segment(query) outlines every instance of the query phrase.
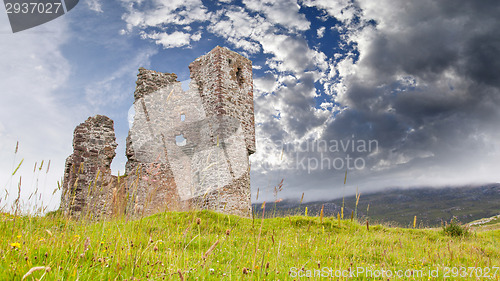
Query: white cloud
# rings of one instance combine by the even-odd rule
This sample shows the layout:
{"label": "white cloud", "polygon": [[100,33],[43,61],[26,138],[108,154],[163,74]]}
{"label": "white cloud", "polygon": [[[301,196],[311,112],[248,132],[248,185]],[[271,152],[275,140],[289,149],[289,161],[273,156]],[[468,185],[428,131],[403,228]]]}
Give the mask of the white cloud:
{"label": "white cloud", "polygon": [[276,62],[272,65],[279,71],[284,72],[300,73],[309,70],[317,68],[325,71],[328,67],[327,58],[325,54],[319,51],[310,49],[304,38],[300,37],[293,37],[285,35],[275,34],[267,34],[260,39],[260,42],[263,48],[263,52],[274,55],[270,62]]}
{"label": "white cloud", "polygon": [[330,102],[324,102],[320,104],[320,107],[326,110],[326,109],[333,108],[334,104]]}
{"label": "white cloud", "polygon": [[274,27],[261,16],[251,16],[241,8],[234,8],[229,10],[225,9],[218,11],[216,16],[211,19],[215,23],[208,26],[208,31],[209,31],[224,38],[236,47],[241,48],[251,53],[258,53],[261,49],[259,42],[259,38],[270,31]]}
{"label": "white cloud", "polygon": [[299,13],[300,7],[295,0],[244,0],[243,3],[251,10],[263,13],[266,19],[272,23],[281,25],[286,28],[300,31],[304,31],[310,29],[310,22],[306,18],[304,14]]}
{"label": "white cloud", "polygon": [[102,7],[102,2],[101,4],[100,0],[87,0],[86,2],[90,10],[100,13],[102,13],[103,12]]}
{"label": "white cloud", "polygon": [[302,4],[309,7],[316,7],[325,10],[330,16],[335,18],[345,24],[350,25],[358,11],[352,0],[338,0],[334,1],[328,0],[303,0]]}
{"label": "white cloud", "polygon": [[146,10],[144,1],[140,0],[122,0],[128,11],[128,12],[121,17],[127,24],[129,31],[135,27],[143,28],[150,27],[158,27],[160,28],[165,24],[188,25],[197,21],[202,22],[208,20],[210,16],[203,4],[200,0],[155,0]]}
{"label": "white cloud", "polygon": [[[164,48],[171,48],[189,46],[192,41],[199,41],[201,38],[201,32],[197,32],[193,34],[185,33],[191,31],[192,27],[189,25],[195,22],[203,22],[209,20],[211,15],[200,0],[158,0],[153,2],[150,6],[146,6],[142,0],[120,0],[126,7],[127,13],[122,16],[127,25],[127,30],[122,30],[120,33],[132,32],[133,28],[139,28],[142,38],[147,39],[153,39],[156,44],[163,45]],[[187,31],[185,32],[180,31],[168,32],[162,31],[172,24],[178,26],[178,28]],[[145,31],[149,27],[154,27],[161,31]]]}
{"label": "white cloud", "polygon": [[197,33],[192,34],[190,38],[192,38],[190,39],[194,41],[198,41],[202,38],[202,34],[201,32],[197,32]]}
{"label": "white cloud", "polygon": [[148,33],[142,32],[142,38],[146,39],[146,38],[154,40],[156,44],[161,45],[166,49],[171,48],[181,47],[190,45],[191,40],[198,41],[200,40],[201,36],[200,34],[192,34],[176,31],[170,34],[165,32],[159,33],[153,32],[155,33]]}
{"label": "white cloud", "polygon": [[326,28],[323,26],[317,29],[317,37],[319,38],[323,38]]}

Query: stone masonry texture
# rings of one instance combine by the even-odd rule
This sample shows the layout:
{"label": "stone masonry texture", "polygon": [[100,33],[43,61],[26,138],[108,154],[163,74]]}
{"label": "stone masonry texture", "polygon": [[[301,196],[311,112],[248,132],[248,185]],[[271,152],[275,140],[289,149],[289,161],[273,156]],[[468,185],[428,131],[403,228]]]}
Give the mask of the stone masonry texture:
{"label": "stone masonry texture", "polygon": [[225,48],[217,47],[190,64],[191,80],[189,90],[184,91],[175,74],[158,72],[140,68],[134,98],[134,121],[126,141],[126,175],[119,178],[111,175],[109,167],[113,158],[116,145],[112,120],[100,115],[90,118],[75,129],[73,145],[75,151],[66,161],[61,208],[65,213],[77,216],[86,215],[94,217],[125,214],[135,216],[147,215],[168,210],[208,209],[247,217],[251,215],[249,156],[255,152],[255,137],[252,66],[251,61]]}
{"label": "stone masonry texture", "polygon": [[98,216],[102,214],[111,214],[112,210],[113,188],[116,188],[117,179],[111,175],[110,165],[115,155],[115,150],[117,145],[112,120],[105,116],[97,115],[98,116],[88,118],[85,122],[77,126],[74,131],[73,146],[73,154],[68,157],[66,161],[62,190],[61,207],[66,214],[78,215],[83,213]]}

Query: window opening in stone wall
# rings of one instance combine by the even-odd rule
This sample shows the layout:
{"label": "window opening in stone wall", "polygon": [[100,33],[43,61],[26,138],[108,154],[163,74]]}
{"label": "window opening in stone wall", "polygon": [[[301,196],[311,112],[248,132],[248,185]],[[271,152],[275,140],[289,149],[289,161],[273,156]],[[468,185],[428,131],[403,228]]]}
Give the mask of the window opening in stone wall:
{"label": "window opening in stone wall", "polygon": [[181,118],[180,116],[182,122],[185,121],[185,114],[181,114]]}
{"label": "window opening in stone wall", "polygon": [[184,138],[183,134],[179,134],[181,135],[176,135],[175,137],[177,147],[178,146],[185,146],[187,142],[187,139]]}
{"label": "window opening in stone wall", "polygon": [[242,85],[244,81],[243,74],[242,76],[242,71],[241,67],[238,67],[236,72],[236,76],[239,86],[243,86]]}

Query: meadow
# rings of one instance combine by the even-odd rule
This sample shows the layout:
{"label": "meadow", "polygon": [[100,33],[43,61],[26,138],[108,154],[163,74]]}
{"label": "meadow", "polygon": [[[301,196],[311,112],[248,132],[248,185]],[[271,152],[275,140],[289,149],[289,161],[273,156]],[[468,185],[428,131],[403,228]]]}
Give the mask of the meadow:
{"label": "meadow", "polygon": [[[64,216],[58,211],[46,213],[42,202],[20,204],[21,184],[20,179],[16,198],[10,212],[0,207],[0,280],[294,280],[441,280],[446,277],[452,280],[500,280],[500,217],[493,217],[463,225],[453,222],[438,228],[422,228],[415,215],[409,228],[392,227],[375,223],[372,218],[357,215],[360,194],[356,193],[355,202],[343,201],[341,211],[334,216],[324,216],[324,211],[298,209],[282,217],[276,217],[276,203],[254,206],[252,219],[208,211],[166,212],[145,217],[133,218],[126,216],[93,220],[85,216],[79,219]],[[34,179],[49,171],[50,162],[44,167],[43,162],[33,170]],[[354,208],[344,217],[343,213],[349,205]],[[38,187],[29,198],[38,198]],[[13,177],[23,162],[13,168]],[[276,197],[282,186],[283,180],[276,190]]]}
{"label": "meadow", "polygon": [[[362,222],[349,218],[298,215],[265,219],[255,218],[244,218],[207,211],[167,212],[133,220],[125,217],[96,221],[69,219],[55,212],[42,216],[17,216],[5,213],[0,214],[0,280],[305,280],[442,280],[444,276],[456,280],[500,280],[500,229],[490,227],[486,230],[470,229],[456,224],[448,225],[446,233],[442,228],[428,229],[394,228]],[[464,230],[462,234],[453,232],[454,228]]]}

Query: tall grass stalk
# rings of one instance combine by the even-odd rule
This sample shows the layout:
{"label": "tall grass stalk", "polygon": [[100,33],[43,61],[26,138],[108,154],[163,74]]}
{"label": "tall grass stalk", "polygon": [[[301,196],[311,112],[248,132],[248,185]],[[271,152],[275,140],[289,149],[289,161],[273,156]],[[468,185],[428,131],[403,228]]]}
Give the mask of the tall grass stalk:
{"label": "tall grass stalk", "polygon": [[265,213],[266,202],[265,201],[262,205],[262,214],[261,223],[259,231],[259,233],[256,245],[255,247],[253,260],[252,265],[252,270],[254,269],[255,265],[256,258],[258,249],[259,247],[262,231],[264,221],[264,217]]}
{"label": "tall grass stalk", "polygon": [[354,214],[354,216],[357,220],[357,210],[358,206],[361,193],[358,192],[358,187],[356,187],[356,197],[355,195],[356,200]]}
{"label": "tall grass stalk", "polygon": [[342,220],[344,217],[345,200],[345,188],[347,177],[347,168],[345,172],[344,182],[342,190],[342,198],[341,215]]}
{"label": "tall grass stalk", "polygon": [[324,205],[323,203],[320,213],[320,223],[322,224],[323,223],[324,209]]}

